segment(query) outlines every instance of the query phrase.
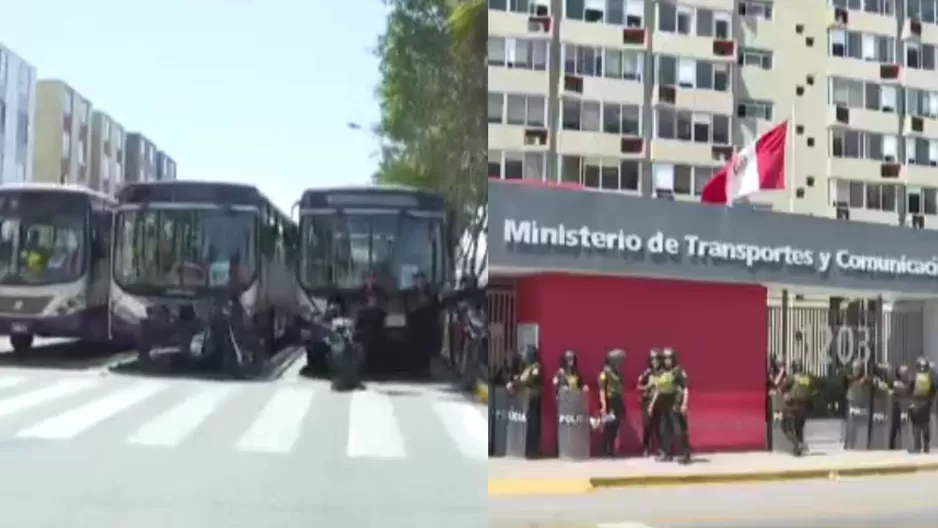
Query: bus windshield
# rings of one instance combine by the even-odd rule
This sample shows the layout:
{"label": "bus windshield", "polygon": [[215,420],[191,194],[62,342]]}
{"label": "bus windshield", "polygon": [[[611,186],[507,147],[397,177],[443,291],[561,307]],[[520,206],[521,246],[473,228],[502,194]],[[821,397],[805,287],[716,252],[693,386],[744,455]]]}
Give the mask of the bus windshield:
{"label": "bus windshield", "polygon": [[410,288],[413,284],[414,275],[419,271],[424,273],[431,282],[441,281],[443,270],[442,219],[405,213],[361,213],[349,214],[333,213],[304,215],[301,222],[302,252],[300,279],[308,287],[335,286],[341,288],[356,288],[363,285],[369,272],[374,270],[383,284],[393,290]]}
{"label": "bus windshield", "polygon": [[143,293],[149,291],[154,295],[197,295],[211,289],[248,286],[254,279],[257,267],[256,249],[258,213],[254,211],[217,208],[161,208],[154,206],[144,210],[124,210],[117,213],[114,261],[114,276],[119,285],[129,291]]}
{"label": "bus windshield", "polygon": [[0,194],[0,285],[44,285],[76,280],[84,274],[86,265],[85,248],[87,217],[87,204],[81,197],[57,193],[24,192],[16,195]]}

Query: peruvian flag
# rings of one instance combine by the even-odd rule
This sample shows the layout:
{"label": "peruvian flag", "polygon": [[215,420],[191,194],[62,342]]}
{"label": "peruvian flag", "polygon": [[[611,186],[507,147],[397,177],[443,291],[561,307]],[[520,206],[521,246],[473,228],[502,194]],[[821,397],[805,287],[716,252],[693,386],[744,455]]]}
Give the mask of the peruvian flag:
{"label": "peruvian flag", "polygon": [[784,121],[763,134],[740,151],[736,152],[731,161],[711,178],[704,187],[701,194],[701,203],[731,204],[737,200],[762,191],[773,190],[781,190],[785,188],[785,163],[788,128],[788,121]]}

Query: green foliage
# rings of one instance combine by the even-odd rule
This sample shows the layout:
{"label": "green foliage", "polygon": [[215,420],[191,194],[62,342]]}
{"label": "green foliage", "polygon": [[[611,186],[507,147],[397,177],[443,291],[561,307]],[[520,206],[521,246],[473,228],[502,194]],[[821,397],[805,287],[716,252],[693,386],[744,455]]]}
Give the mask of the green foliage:
{"label": "green foliage", "polygon": [[487,95],[485,53],[487,10],[485,4],[476,0],[388,0],[389,10],[386,30],[378,42],[381,80],[378,90],[382,113],[378,130],[384,144],[380,166],[375,178],[377,182],[414,186],[444,192],[453,209],[457,232],[468,231],[477,234],[481,228],[480,207],[487,201],[487,122],[485,111]]}

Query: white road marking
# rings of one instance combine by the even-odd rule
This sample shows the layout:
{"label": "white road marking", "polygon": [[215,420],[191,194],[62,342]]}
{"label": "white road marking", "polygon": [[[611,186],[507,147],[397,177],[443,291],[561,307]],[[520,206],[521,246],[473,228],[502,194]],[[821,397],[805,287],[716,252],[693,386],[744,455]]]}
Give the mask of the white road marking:
{"label": "white road marking", "polygon": [[53,439],[65,439],[72,438],[127,409],[155,395],[167,387],[160,383],[143,382],[117,391],[79,407],[50,418],[18,433],[18,437]]}
{"label": "white road marking", "polygon": [[25,410],[45,404],[59,399],[68,397],[96,386],[100,382],[95,379],[64,379],[52,385],[0,400],[0,417],[13,415]]}
{"label": "white road marking", "polygon": [[5,389],[13,388],[24,384],[28,379],[24,376],[3,376],[0,380],[0,390]]}
{"label": "white road marking", "polygon": [[346,453],[349,458],[399,459],[407,456],[403,436],[397,424],[393,405],[388,395],[370,391],[357,391],[352,394],[347,447]]}
{"label": "white road marking", "polygon": [[302,428],[303,421],[313,401],[314,391],[308,388],[296,387],[283,387],[278,390],[262,410],[256,420],[242,436],[239,440],[236,447],[237,451],[246,452],[283,454],[290,452],[298,439]]}
{"label": "white road marking", "polygon": [[170,447],[177,446],[187,438],[214,412],[227,400],[234,391],[234,387],[230,385],[211,385],[204,388],[141,427],[128,439],[128,443],[156,447]]}
{"label": "white road marking", "polygon": [[488,418],[473,404],[468,402],[438,401],[434,403],[434,408],[450,436],[455,442],[460,451],[467,457],[478,460],[488,460]]}

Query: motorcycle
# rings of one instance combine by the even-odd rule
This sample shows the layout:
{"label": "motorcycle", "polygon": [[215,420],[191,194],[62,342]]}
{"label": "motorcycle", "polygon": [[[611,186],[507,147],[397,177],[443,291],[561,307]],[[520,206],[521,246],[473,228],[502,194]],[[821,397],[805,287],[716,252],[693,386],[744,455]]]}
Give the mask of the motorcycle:
{"label": "motorcycle", "polygon": [[348,318],[336,317],[329,322],[329,332],[326,337],[326,343],[328,347],[328,357],[332,378],[332,389],[340,391],[355,390],[361,386],[361,371],[364,360],[362,348],[356,341],[354,334],[354,322]]}

